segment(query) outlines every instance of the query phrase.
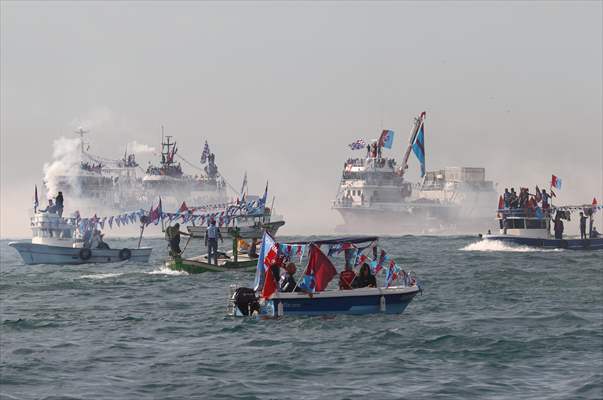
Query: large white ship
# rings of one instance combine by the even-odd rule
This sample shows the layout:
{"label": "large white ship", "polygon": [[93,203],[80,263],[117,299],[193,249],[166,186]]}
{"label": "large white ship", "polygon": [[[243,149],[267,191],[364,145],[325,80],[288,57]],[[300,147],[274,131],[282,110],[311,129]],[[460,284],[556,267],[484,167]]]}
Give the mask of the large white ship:
{"label": "large white ship", "polygon": [[[366,158],[349,158],[345,163],[339,190],[333,204],[333,209],[338,210],[345,223],[337,227],[337,231],[360,232],[370,232],[390,234],[419,233],[452,233],[475,232],[476,228],[492,223],[492,204],[496,204],[497,196],[493,182],[486,180],[485,168],[467,167],[447,167],[434,171],[425,171],[424,127],[425,112],[415,119],[408,147],[399,165],[394,157],[384,156],[383,136],[392,131],[384,131],[379,139],[366,147]],[[405,177],[411,152],[415,153],[421,165],[422,177],[420,182],[416,183],[409,182]]]}
{"label": "large white ship", "polygon": [[[70,200],[80,200],[110,209],[131,210],[148,207],[161,196],[166,209],[175,208],[183,201],[191,203],[208,204],[227,202],[227,197],[225,181],[219,174],[214,155],[210,153],[205,168],[195,166],[178,155],[176,143],[171,142],[171,136],[163,137],[160,166],[149,165],[146,171],[141,168],[133,154],[128,154],[127,147],[122,159],[109,159],[88,152],[89,144],[83,139],[87,131],[80,128],[75,132],[81,137],[77,156],[69,157],[59,162],[61,166],[56,173],[47,173],[44,184],[52,197],[60,190]],[[175,161],[175,156],[199,170],[195,175],[184,174],[181,164]]]}

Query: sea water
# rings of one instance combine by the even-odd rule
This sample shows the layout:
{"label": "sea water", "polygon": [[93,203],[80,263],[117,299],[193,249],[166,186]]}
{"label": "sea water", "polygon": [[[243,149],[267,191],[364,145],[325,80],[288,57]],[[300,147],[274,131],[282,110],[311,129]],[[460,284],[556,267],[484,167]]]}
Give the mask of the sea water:
{"label": "sea water", "polygon": [[[0,397],[4,399],[125,399],[144,398],[169,399],[199,398],[224,399],[344,398],[387,399],[409,398],[420,399],[598,399],[603,398],[603,252],[575,251],[541,251],[523,247],[513,247],[469,237],[446,237],[406,236],[381,239],[381,243],[404,269],[415,271],[424,288],[402,315],[315,317],[285,317],[279,321],[225,316],[229,284],[252,285],[253,273],[208,273],[197,275],[173,272],[161,266],[166,257],[165,242],[157,238],[145,241],[154,248],[150,264],[80,265],[76,266],[24,265],[7,241],[1,241],[0,298]],[[111,243],[117,247],[135,246],[135,239]],[[190,246],[186,252],[200,252],[201,248]]]}

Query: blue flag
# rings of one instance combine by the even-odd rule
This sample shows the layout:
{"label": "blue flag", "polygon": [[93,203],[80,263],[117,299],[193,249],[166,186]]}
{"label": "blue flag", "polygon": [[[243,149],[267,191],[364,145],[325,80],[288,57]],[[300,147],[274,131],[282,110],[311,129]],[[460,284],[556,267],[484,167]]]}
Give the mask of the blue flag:
{"label": "blue flag", "polygon": [[393,144],[394,136],[394,131],[390,130],[383,130],[379,140],[379,145],[386,148],[391,149]]}
{"label": "blue flag", "polygon": [[412,146],[413,151],[417,158],[420,164],[421,172],[421,177],[425,176],[425,156],[424,133],[424,126],[422,122],[419,129],[414,142]]}

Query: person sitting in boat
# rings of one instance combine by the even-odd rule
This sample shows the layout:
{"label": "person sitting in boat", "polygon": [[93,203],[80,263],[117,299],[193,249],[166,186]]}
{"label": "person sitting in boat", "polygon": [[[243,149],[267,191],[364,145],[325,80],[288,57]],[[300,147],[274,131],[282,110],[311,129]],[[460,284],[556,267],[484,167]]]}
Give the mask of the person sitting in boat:
{"label": "person sitting in boat", "polygon": [[223,239],[220,231],[218,227],[216,227],[216,221],[212,219],[206,231],[205,238],[205,244],[208,249],[208,261],[210,265],[213,256],[216,266],[218,263],[218,237],[223,244]]}
{"label": "person sitting in boat", "polygon": [[53,213],[53,214],[57,212],[57,208],[52,199],[49,199],[48,202],[48,206],[44,209],[37,210],[40,212],[43,213]]}
{"label": "person sitting in boat", "polygon": [[352,284],[356,277],[356,274],[350,266],[346,265],[345,269],[340,273],[339,280],[339,289],[342,290],[348,290],[353,289]]}
{"label": "person sitting in boat", "polygon": [[289,262],[285,268],[285,274],[281,276],[280,283],[280,292],[300,292],[301,290],[297,285],[294,276],[296,272],[296,266],[294,262]]}
{"label": "person sitting in boat", "polygon": [[259,257],[257,253],[257,238],[253,238],[251,244],[248,249],[248,251],[247,253],[250,259],[256,259]]}
{"label": "person sitting in boat", "polygon": [[361,267],[358,276],[353,280],[352,285],[353,288],[376,287],[377,285],[375,276],[371,272],[370,267],[367,263],[363,263]]}
{"label": "person sitting in boat", "polygon": [[591,232],[590,235],[591,238],[597,238],[601,235],[600,234],[597,230],[596,227],[593,227]]}
{"label": "person sitting in boat", "polygon": [[170,248],[170,255],[173,257],[179,257],[182,252],[180,248],[180,234],[190,236],[190,234],[185,232],[181,232],[179,223],[175,223],[173,226],[169,226],[166,229],[166,239],[168,240]]}

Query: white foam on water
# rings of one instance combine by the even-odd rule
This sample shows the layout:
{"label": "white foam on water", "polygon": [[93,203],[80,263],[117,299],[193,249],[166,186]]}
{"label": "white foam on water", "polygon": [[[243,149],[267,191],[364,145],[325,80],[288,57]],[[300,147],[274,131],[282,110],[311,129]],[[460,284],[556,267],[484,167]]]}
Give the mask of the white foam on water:
{"label": "white foam on water", "polygon": [[464,251],[470,251],[493,252],[539,252],[562,251],[562,249],[546,249],[531,247],[523,245],[515,245],[503,242],[504,241],[483,239],[483,240],[477,242],[471,243],[464,247],[459,250]]}
{"label": "white foam on water", "polygon": [[80,277],[83,279],[103,279],[115,277],[122,275],[124,274],[122,273],[104,273],[106,274],[102,274],[84,275]]}
{"label": "white foam on water", "polygon": [[188,273],[184,271],[178,271],[172,270],[163,265],[156,270],[145,272],[146,274],[157,275],[175,275],[173,276],[182,275],[188,275]]}

